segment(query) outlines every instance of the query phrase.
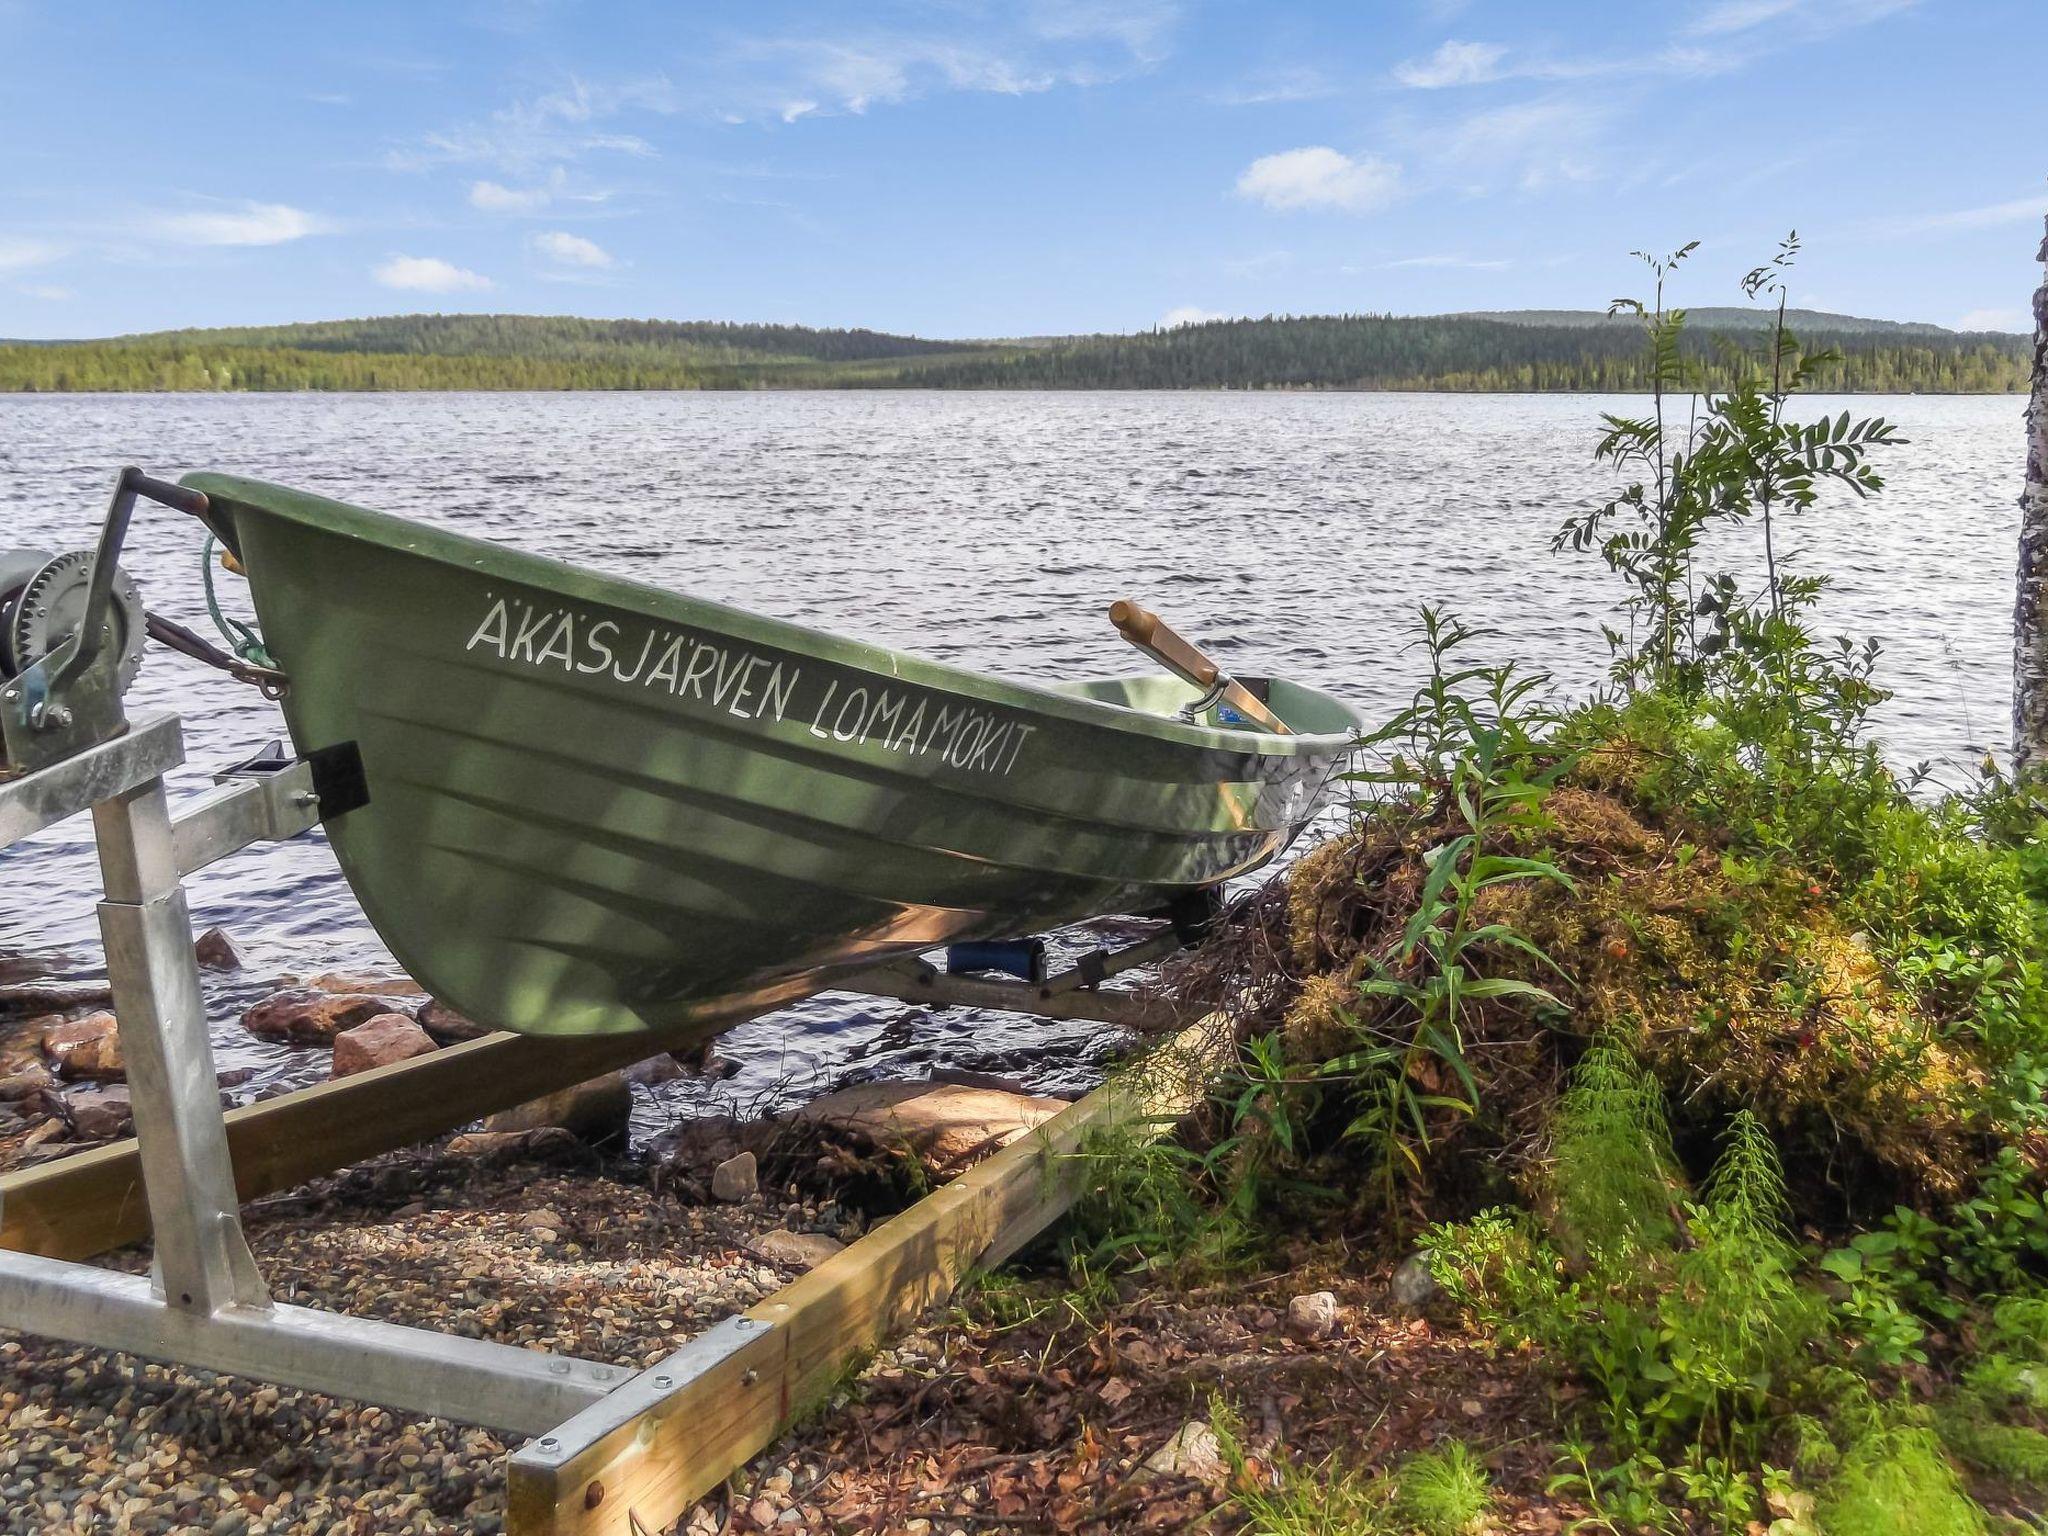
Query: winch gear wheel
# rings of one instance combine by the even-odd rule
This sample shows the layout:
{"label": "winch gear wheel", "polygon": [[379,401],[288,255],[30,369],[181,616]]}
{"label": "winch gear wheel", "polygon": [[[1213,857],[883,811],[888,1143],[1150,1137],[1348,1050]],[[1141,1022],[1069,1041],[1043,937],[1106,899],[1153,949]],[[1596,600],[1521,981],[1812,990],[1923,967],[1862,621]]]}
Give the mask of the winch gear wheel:
{"label": "winch gear wheel", "polygon": [[[80,550],[48,558],[23,584],[4,610],[4,630],[0,630],[0,662],[11,675],[17,675],[62,646],[77,631],[83,619],[95,559],[93,552]],[[125,571],[116,570],[107,616],[107,644],[117,657],[117,687],[125,692],[141,667],[147,620],[138,588]],[[9,574],[0,569],[0,582]]]}

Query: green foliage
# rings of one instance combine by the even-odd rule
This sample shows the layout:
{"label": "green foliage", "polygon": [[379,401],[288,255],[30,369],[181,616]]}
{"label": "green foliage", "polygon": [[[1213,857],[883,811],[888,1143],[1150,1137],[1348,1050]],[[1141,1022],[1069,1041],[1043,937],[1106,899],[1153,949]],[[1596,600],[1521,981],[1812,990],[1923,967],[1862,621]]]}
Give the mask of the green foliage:
{"label": "green foliage", "polygon": [[[1226,321],[1129,336],[1086,336],[1013,342],[945,342],[866,331],[706,322],[620,321],[508,315],[411,315],[299,325],[172,332],[85,342],[0,344],[0,391],[169,390],[649,389],[782,387],[1581,390],[1628,391],[1647,386],[1626,328],[1467,316],[1401,317],[1367,315]],[[1816,382],[1829,390],[2013,392],[2025,389],[2025,339],[1992,334],[1959,335],[1930,328],[1858,328],[1844,316],[1813,316],[1838,359],[1821,366]],[[1730,369],[1705,334],[1682,339],[1688,360],[1710,381],[1726,381]],[[1733,311],[1713,324],[1739,334],[1750,318]]]}
{"label": "green foliage", "polygon": [[1611,1039],[1596,1040],[1575,1067],[1555,1116],[1549,1184],[1559,1242],[1604,1267],[1626,1262],[1631,1254],[1665,1248],[1673,1236],[1678,1181],[1669,1150],[1669,1134],[1662,1091],[1630,1054]]}
{"label": "green foliage", "polygon": [[1415,1531],[1420,1536],[1466,1536],[1483,1522],[1491,1506],[1490,1482],[1483,1466],[1463,1441],[1453,1441],[1443,1446],[1406,1457],[1392,1474],[1388,1513],[1396,1528]]}
{"label": "green foliage", "polygon": [[1386,1476],[1372,1477],[1333,1458],[1306,1468],[1279,1454],[1272,1458],[1255,1457],[1246,1450],[1236,1417],[1219,1399],[1211,1402],[1210,1423],[1231,1474],[1231,1502],[1246,1521],[1242,1529],[1250,1536],[1473,1536],[1483,1525],[1492,1504],[1490,1482],[1482,1463],[1466,1444],[1457,1440],[1403,1458]]}
{"label": "green foliage", "polygon": [[1872,1413],[1873,1422],[1843,1445],[1838,1469],[1823,1488],[1817,1511],[1820,1528],[1830,1536],[1983,1536],[1987,1529],[1983,1513],[1967,1496],[1933,1431],[1890,1414]]}
{"label": "green foliage", "polygon": [[1415,906],[1393,951],[1370,957],[1370,973],[1358,983],[1361,1048],[1329,1059],[1321,1075],[1344,1080],[1359,1108],[1345,1135],[1371,1144],[1390,1207],[1401,1177],[1420,1173],[1434,1114],[1468,1115],[1478,1108],[1478,1089],[1465,1058],[1466,1021],[1480,1005],[1505,998],[1562,1012],[1563,1005],[1548,987],[1494,970],[1502,957],[1527,959],[1555,971],[1548,956],[1509,923],[1478,916],[1479,899],[1490,889],[1532,881],[1572,887],[1571,877],[1554,863],[1508,851],[1515,837],[1544,827],[1543,802],[1570,762],[1541,739],[1554,718],[1534,700],[1547,679],[1506,665],[1467,664],[1458,653],[1487,634],[1427,607],[1421,616],[1431,672],[1407,708],[1362,742],[1368,748],[1398,747],[1384,769],[1353,772],[1348,779],[1377,787],[1382,812],[1404,805],[1419,826],[1449,821],[1449,834],[1423,855],[1427,872]]}
{"label": "green foliage", "polygon": [[1069,1222],[1066,1243],[1070,1270],[1082,1295],[1092,1295],[1115,1272],[1148,1268],[1187,1276],[1228,1268],[1242,1255],[1254,1235],[1240,1201],[1218,1195],[1232,1185],[1231,1162],[1237,1143],[1231,1138],[1200,1152],[1142,1122],[1127,1122],[1092,1131],[1074,1155],[1083,1163],[1083,1188]]}

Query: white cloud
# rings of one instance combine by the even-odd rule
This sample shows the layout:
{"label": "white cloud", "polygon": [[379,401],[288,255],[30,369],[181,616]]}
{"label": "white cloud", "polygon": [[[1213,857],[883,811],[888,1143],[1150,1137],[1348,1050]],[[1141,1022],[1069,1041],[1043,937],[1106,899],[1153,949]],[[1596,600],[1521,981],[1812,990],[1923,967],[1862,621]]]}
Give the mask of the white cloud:
{"label": "white cloud", "polygon": [[1394,76],[1400,84],[1417,89],[1431,89],[1488,82],[1501,77],[1501,62],[1507,50],[1498,45],[1448,40],[1426,59],[1405,61],[1395,66]]}
{"label": "white cloud", "polygon": [[1463,181],[1470,190],[1483,190],[1507,180],[1525,191],[1536,191],[1557,183],[1594,180],[1593,158],[1608,109],[1599,101],[1575,92],[1549,96],[1472,114],[1456,124],[1431,129],[1426,149],[1432,160],[1453,179]]}
{"label": "white cloud", "polygon": [[592,241],[565,231],[546,231],[533,236],[530,242],[532,249],[546,260],[561,266],[589,269],[606,269],[615,265],[615,260],[610,254]]}
{"label": "white cloud", "polygon": [[1399,193],[1401,167],[1377,155],[1348,156],[1329,146],[1311,146],[1269,155],[1254,161],[1240,176],[1236,185],[1238,194],[1278,210],[1331,208],[1364,213],[1386,205]]}
{"label": "white cloud", "polygon": [[1231,318],[1224,313],[1205,309],[1198,306],[1185,305],[1173,308],[1165,313],[1158,322],[1159,328],[1167,330]]}
{"label": "white cloud", "polygon": [[380,284],[394,289],[438,293],[487,289],[493,285],[487,277],[439,258],[396,255],[374,269],[373,276]]}
{"label": "white cloud", "polygon": [[1334,94],[1335,88],[1321,71],[1311,67],[1302,66],[1262,71],[1249,77],[1243,84],[1218,92],[1211,98],[1220,105],[1243,106],[1298,102],[1321,99]]}
{"label": "white cloud", "polygon": [[2031,332],[2034,328],[2034,318],[2025,310],[2015,307],[1974,309],[1962,315],[1955,323],[1954,329],[1961,331]]}
{"label": "white cloud", "polygon": [[1027,30],[1041,38],[1056,41],[1084,41],[1101,39],[1116,42],[1139,60],[1153,62],[1164,56],[1166,39],[1178,19],[1178,7],[1167,0],[1036,0],[1027,8]]}
{"label": "white cloud", "polygon": [[232,247],[277,245],[334,230],[331,220],[287,205],[249,202],[237,210],[204,211],[161,215],[152,222],[155,232],[164,238],[194,245]]}
{"label": "white cloud", "polygon": [[1782,39],[1804,41],[1875,22],[1910,8],[1919,0],[1718,0],[1694,17],[1684,30],[1694,36],[1733,36],[1775,23],[1775,31]]}
{"label": "white cloud", "polygon": [[1879,233],[1887,235],[1910,235],[1951,230],[1971,230],[1997,227],[2010,224],[2039,223],[2048,213],[2048,193],[2037,193],[2017,199],[1972,208],[1876,220],[1870,227]]}
{"label": "white cloud", "polygon": [[1785,16],[1799,9],[1801,0],[1723,0],[1702,13],[1691,22],[1686,30],[1694,35],[1720,35],[1743,31]]}
{"label": "white cloud", "polygon": [[40,300],[56,302],[65,301],[75,297],[74,290],[57,285],[33,283],[20,285],[17,291],[28,297]]}
{"label": "white cloud", "polygon": [[49,263],[64,255],[63,247],[45,241],[19,238],[0,238],[0,273],[19,271]]}
{"label": "white cloud", "polygon": [[665,114],[680,110],[680,97],[665,78],[656,77],[601,86],[574,78],[564,88],[510,104],[483,120],[425,136],[417,146],[388,154],[386,163],[396,171],[419,171],[437,164],[488,163],[515,177],[528,177],[591,153],[608,152],[640,157],[654,156],[654,147],[638,135],[602,131],[594,125],[602,119],[633,109]]}
{"label": "white cloud", "polygon": [[480,180],[472,183],[468,196],[470,206],[486,212],[513,213],[531,212],[544,208],[552,201],[553,193],[548,187],[514,188],[489,180]]}

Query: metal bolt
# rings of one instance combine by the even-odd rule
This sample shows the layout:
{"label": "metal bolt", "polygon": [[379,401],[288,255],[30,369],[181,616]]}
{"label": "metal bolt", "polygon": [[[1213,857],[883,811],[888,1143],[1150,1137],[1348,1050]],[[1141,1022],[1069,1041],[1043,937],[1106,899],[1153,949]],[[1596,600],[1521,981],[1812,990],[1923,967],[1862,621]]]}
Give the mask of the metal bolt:
{"label": "metal bolt", "polygon": [[760,1378],[757,1370],[750,1368],[743,1373],[741,1380],[741,1385],[750,1387],[756,1384]]}
{"label": "metal bolt", "polygon": [[295,793],[292,798],[292,804],[304,808],[309,808],[315,806],[319,803],[319,795],[313,791],[308,790]]}
{"label": "metal bolt", "polygon": [[653,1385],[659,1389],[666,1390],[673,1386],[672,1378],[666,1375],[660,1375],[653,1378]]}
{"label": "metal bolt", "polygon": [[558,1447],[559,1441],[551,1435],[540,1439],[537,1443],[542,1450],[552,1450]]}

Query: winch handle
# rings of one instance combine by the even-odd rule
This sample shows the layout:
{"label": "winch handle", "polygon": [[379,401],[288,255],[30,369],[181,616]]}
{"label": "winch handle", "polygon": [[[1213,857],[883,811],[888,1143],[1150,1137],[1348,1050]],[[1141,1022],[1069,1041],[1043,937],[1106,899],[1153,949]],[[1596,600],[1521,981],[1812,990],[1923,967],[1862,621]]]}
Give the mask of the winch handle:
{"label": "winch handle", "polygon": [[122,468],[99,538],[75,652],[52,680],[53,691],[75,680],[89,668],[105,645],[106,617],[120,557],[138,494],[194,516],[202,515],[209,505],[204,494],[147,476],[134,466]]}

